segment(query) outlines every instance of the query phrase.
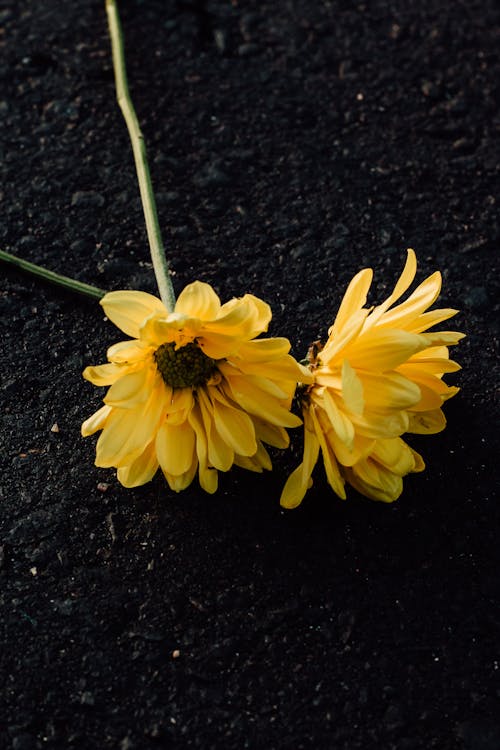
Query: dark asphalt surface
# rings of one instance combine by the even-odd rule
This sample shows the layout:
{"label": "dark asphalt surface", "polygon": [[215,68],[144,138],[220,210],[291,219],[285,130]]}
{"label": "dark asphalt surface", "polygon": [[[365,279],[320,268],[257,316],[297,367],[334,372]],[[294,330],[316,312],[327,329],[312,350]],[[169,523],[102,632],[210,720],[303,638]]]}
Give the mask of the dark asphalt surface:
{"label": "dark asphalt surface", "polygon": [[[377,299],[384,298],[402,269],[408,245],[417,251],[420,279],[439,268],[444,277],[441,305],[461,308],[453,326],[468,333],[454,354],[464,370],[448,379],[463,389],[447,406],[448,428],[440,435],[411,442],[427,461],[426,473],[408,477],[402,498],[388,507],[352,493],[345,504],[333,497],[320,471],[301,508],[287,513],[279,508],[281,486],[300,453],[275,455],[275,472],[262,477],[235,470],[221,478],[219,493],[211,498],[194,485],[175,497],[160,478],[133,491],[119,486],[113,471],[93,467],[94,440],[80,438],[80,423],[99,406],[103,394],[81,379],[84,366],[103,361],[107,347],[121,337],[94,302],[80,300],[2,267],[0,297],[2,403],[0,546],[0,749],[147,750],[154,748],[396,750],[499,750],[500,650],[497,389],[499,196],[499,8],[493,0],[353,3],[336,0],[175,2],[130,0],[122,8],[131,89],[143,128],[176,291],[197,278],[211,283],[224,300],[252,291],[272,305],[272,335],[287,335],[300,358],[311,341],[326,334],[348,280],[364,265],[374,267]],[[130,147],[114,94],[104,3],[88,0],[75,4],[0,1],[1,248],[106,289],[155,290]]]}

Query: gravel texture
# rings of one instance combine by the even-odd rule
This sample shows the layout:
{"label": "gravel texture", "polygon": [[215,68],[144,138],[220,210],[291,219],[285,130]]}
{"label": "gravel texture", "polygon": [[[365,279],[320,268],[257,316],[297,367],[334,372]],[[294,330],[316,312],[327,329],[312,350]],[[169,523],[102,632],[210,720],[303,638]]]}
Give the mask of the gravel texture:
{"label": "gravel texture", "polygon": [[[275,472],[261,477],[235,470],[222,477],[218,495],[205,496],[196,485],[174,496],[160,477],[145,487],[126,491],[111,471],[93,467],[94,439],[80,439],[80,423],[99,406],[102,393],[81,379],[84,366],[104,361],[106,348],[121,337],[94,302],[76,298],[2,267],[0,288],[2,384],[0,555],[0,747],[9,750],[146,750],[150,748],[400,750],[499,750],[500,620],[497,404],[499,192],[499,9],[495,0],[350,1],[129,0],[122,8],[131,89],[145,136],[176,291],[197,278],[213,284],[223,300],[251,291],[272,304],[272,335],[288,335],[298,358],[330,325],[347,282],[362,266],[373,266],[377,299],[384,298],[403,266],[406,246],[417,250],[420,280],[438,267],[444,273],[442,303],[462,309],[455,326],[469,334],[455,354],[465,369],[449,379],[463,389],[447,406],[448,430],[437,436],[412,441],[428,462],[426,473],[407,478],[404,495],[390,507],[351,494],[344,504],[332,495],[320,471],[302,507],[290,513],[279,510],[279,491],[300,450],[275,457]],[[155,290],[127,132],[116,104],[103,2],[0,2],[0,90],[1,248],[103,288]]]}

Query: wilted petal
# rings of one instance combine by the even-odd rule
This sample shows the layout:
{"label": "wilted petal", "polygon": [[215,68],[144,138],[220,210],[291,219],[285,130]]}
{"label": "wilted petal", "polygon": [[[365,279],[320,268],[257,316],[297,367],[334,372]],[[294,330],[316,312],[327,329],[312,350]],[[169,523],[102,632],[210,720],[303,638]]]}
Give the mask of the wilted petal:
{"label": "wilted petal", "polygon": [[[396,284],[394,289],[390,296],[380,305],[374,308],[367,321],[367,326],[372,327],[383,317],[385,321],[392,312],[385,315],[386,311],[404,294],[411,284],[415,276],[417,266],[415,253],[412,249],[408,249],[406,262],[402,273]],[[399,325],[394,327],[400,328],[404,326]]]}
{"label": "wilted petal", "polygon": [[112,363],[95,366],[87,366],[83,372],[83,377],[96,386],[104,386],[113,384],[127,372],[127,368],[113,363]]}
{"label": "wilted petal", "polygon": [[255,433],[252,421],[248,415],[242,410],[229,407],[219,402],[213,401],[213,410],[215,427],[222,438],[236,453],[242,456],[252,456],[257,450],[257,443],[255,437]]}
{"label": "wilted petal", "polygon": [[157,433],[156,442],[156,451],[159,464],[165,474],[169,474],[175,476],[183,475],[190,470],[195,452],[195,432],[188,422],[173,426],[165,421],[160,427]]}
{"label": "wilted petal", "polygon": [[290,509],[297,507],[301,502],[312,483],[311,475],[318,458],[320,446],[318,438],[311,420],[306,412],[304,415],[304,444],[303,461],[292,473],[289,477],[283,489],[280,500],[280,504],[284,507]]}
{"label": "wilted petal", "polygon": [[127,409],[134,409],[149,398],[153,380],[153,374],[149,367],[143,367],[139,370],[125,374],[119,378],[110,388],[105,396],[104,401],[107,405]]}
{"label": "wilted petal", "polygon": [[344,360],[342,367],[342,396],[348,410],[356,414],[362,414],[364,409],[365,402],[362,382],[348,361]]}
{"label": "wilted petal", "polygon": [[326,440],[316,415],[314,408],[311,411],[312,422],[322,451],[323,459],[328,482],[336,494],[342,499],[346,499],[344,485],[344,481],[340,473],[337,461]]}
{"label": "wilted petal", "polygon": [[405,372],[401,374],[396,372],[381,374],[364,372],[361,377],[365,401],[369,408],[381,412],[405,410],[415,406],[421,399],[421,389]]}
{"label": "wilted petal", "polygon": [[218,314],[221,306],[220,299],[210,285],[204,282],[199,281],[195,281],[184,288],[176,301],[175,312],[184,314],[191,317],[200,319],[202,321],[213,320]]}
{"label": "wilted petal", "polygon": [[126,467],[118,467],[117,474],[118,479],[122,485],[128,488],[140,486],[152,480],[158,468],[158,461],[156,455],[155,444],[153,440],[146,448],[142,454],[130,465]]}
{"label": "wilted petal", "polygon": [[192,482],[195,476],[198,465],[196,458],[194,458],[192,465],[188,471],[180,475],[173,475],[166,472],[163,472],[171,491],[180,492],[187,488]]}
{"label": "wilted petal", "polygon": [[330,338],[332,339],[338,336],[346,324],[349,323],[354,315],[359,312],[366,302],[367,295],[372,281],[373,275],[372,269],[368,268],[359,272],[351,281],[344,296],[340,306],[334,323],[329,332]]}
{"label": "wilted petal", "polygon": [[135,339],[139,338],[140,328],[146,318],[153,314],[166,316],[167,312],[162,302],[157,298],[145,292],[124,290],[125,291],[115,291],[107,293],[100,301],[107,317],[125,333]]}
{"label": "wilted petal", "polygon": [[416,434],[435,434],[441,432],[446,426],[446,419],[442,409],[436,409],[432,411],[416,413],[410,413],[409,418],[408,432]]}
{"label": "wilted petal", "polygon": [[254,385],[249,377],[231,377],[227,381],[232,399],[246,411],[272,424],[285,427],[294,427],[301,425],[301,420],[294,415],[275,398]]}
{"label": "wilted petal", "polygon": [[415,353],[421,351],[429,346],[426,336],[407,332],[403,330],[375,328],[362,335],[355,341],[350,344],[348,355],[350,365],[357,370],[379,372],[386,372],[394,369],[406,361]]}
{"label": "wilted petal", "polygon": [[134,364],[141,361],[150,356],[151,352],[150,347],[137,340],[131,340],[117,343],[108,348],[107,355],[109,361],[121,364]]}
{"label": "wilted petal", "polygon": [[100,430],[104,427],[112,409],[106,405],[102,407],[90,417],[84,421],[81,427],[81,433],[83,437],[89,436]]}
{"label": "wilted petal", "polygon": [[238,351],[240,358],[248,362],[256,363],[259,362],[268,362],[278,359],[287,355],[290,349],[290,342],[285,338],[276,338],[258,339],[242,343]]}

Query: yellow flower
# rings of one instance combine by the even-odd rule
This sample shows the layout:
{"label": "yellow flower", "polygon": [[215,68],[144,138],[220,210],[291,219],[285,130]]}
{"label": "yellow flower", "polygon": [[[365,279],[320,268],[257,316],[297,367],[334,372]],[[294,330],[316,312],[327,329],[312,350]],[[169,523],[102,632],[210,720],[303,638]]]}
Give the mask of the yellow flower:
{"label": "yellow flower", "polygon": [[104,406],[82,424],[82,434],[86,436],[102,430],[96,446],[96,466],[118,468],[118,480],[128,488],[150,481],[160,466],[172,490],[180,491],[191,483],[197,472],[202,489],[212,493],[217,489],[218,471],[228,471],[233,464],[257,472],[271,468],[271,460],[262,442],[281,448],[288,446],[288,436],[284,428],[301,425],[301,420],[289,411],[297,380],[309,377],[307,371],[289,355],[290,343],[286,338],[255,339],[267,329],[271,316],[269,305],[249,294],[221,305],[219,298],[208,284],[197,281],[187,286],[178,298],[174,312],[169,314],[160,300],[149,294],[137,291],[117,291],[106,294],[101,302],[108,318],[132,339],[111,346],[107,354],[110,363],[85,369],[83,376],[97,386],[111,386],[104,397]]}
{"label": "yellow flower", "polygon": [[443,374],[460,370],[459,365],[449,359],[448,346],[458,343],[464,334],[449,331],[429,332],[430,328],[454,315],[457,311],[450,308],[427,311],[437,298],[441,288],[441,274],[437,272],[426,278],[404,302],[393,306],[408,289],[416,274],[416,258],[413,250],[408,250],[406,265],[392,293],[381,305],[373,308],[364,307],[373,276],[372,269],[363,269],[350,283],[324,347],[318,342],[312,345],[308,357],[314,383],[301,389],[304,420],[304,461],[289,477],[281,498],[282,505],[291,509],[299,504],[312,483],[311,474],[321,451],[329,484],[340,498],[345,499],[345,481],[367,497],[387,502],[394,501],[402,492],[402,476],[425,469],[422,458],[405,443],[401,436],[407,432],[429,434],[441,431],[446,423],[441,407],[444,401],[457,393],[459,388],[447,386],[442,379]]}

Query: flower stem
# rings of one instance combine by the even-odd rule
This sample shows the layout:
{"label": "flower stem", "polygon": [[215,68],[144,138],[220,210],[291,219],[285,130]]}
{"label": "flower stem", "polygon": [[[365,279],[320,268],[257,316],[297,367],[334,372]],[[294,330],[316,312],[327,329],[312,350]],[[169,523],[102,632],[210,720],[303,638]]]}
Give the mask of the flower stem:
{"label": "flower stem", "polygon": [[62,287],[68,290],[82,294],[92,298],[100,300],[105,295],[105,291],[91,285],[86,284],[54,272],[25,260],[19,258],[5,251],[0,250],[0,261],[4,262],[9,265],[20,269],[25,272],[29,273],[48,282]]}
{"label": "flower stem", "polygon": [[175,296],[169,273],[169,267],[165,255],[158,219],[155,201],[147,159],[144,140],[130,96],[126,73],[122,31],[117,7],[116,0],[106,0],[106,9],[111,41],[117,100],[125,120],[131,141],[135,162],[153,267],[161,299],[169,312],[173,311],[175,304]]}

